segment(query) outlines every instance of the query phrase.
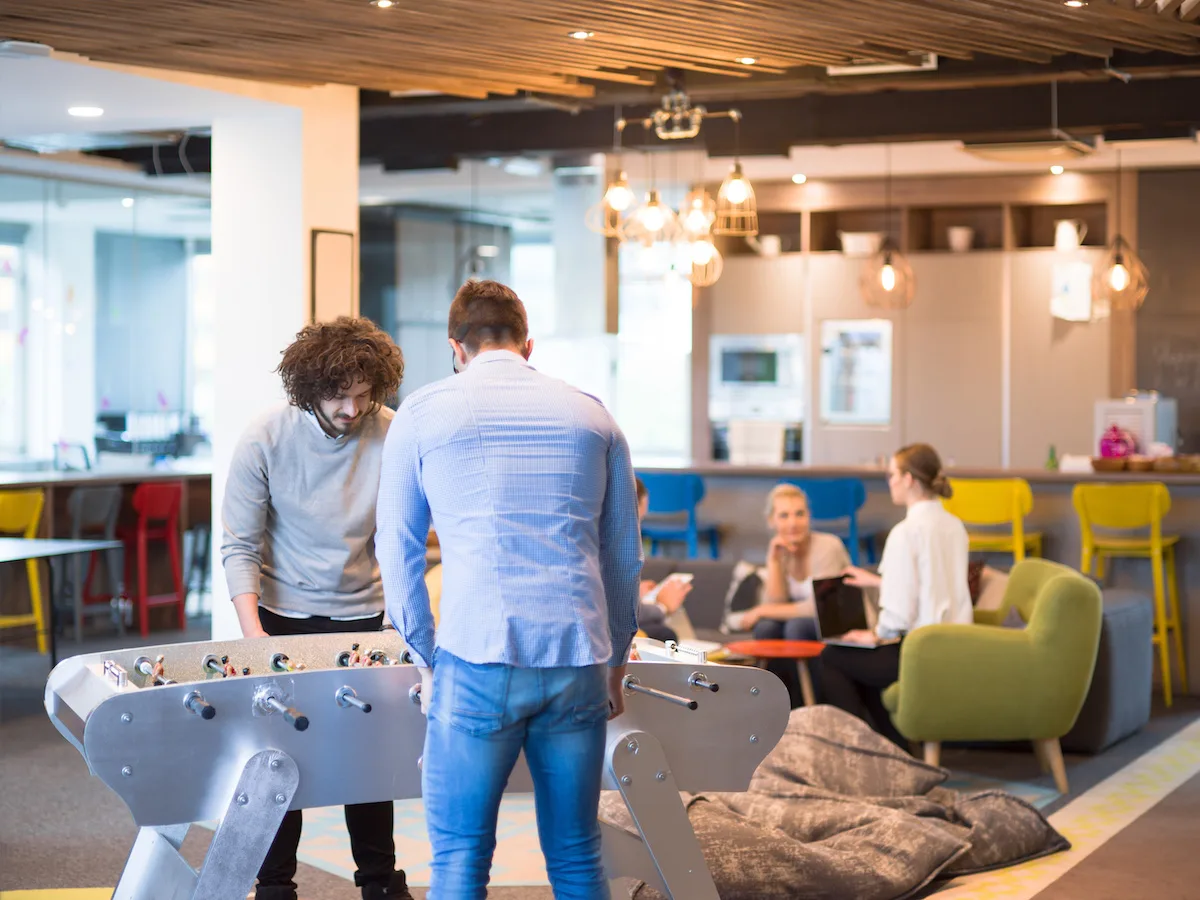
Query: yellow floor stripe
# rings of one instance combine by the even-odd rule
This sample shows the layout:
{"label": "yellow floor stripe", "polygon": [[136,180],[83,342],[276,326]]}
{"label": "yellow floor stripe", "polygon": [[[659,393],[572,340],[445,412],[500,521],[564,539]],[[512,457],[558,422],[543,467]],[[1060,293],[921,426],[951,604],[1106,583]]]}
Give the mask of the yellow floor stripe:
{"label": "yellow floor stripe", "polygon": [[1072,842],[1072,850],[1008,869],[954,880],[936,894],[937,900],[968,898],[972,900],[1029,900],[1084,860],[1108,840],[1200,771],[1200,724],[1198,720],[1076,799],[1049,818],[1050,823]]}
{"label": "yellow floor stripe", "polygon": [[92,888],[90,889],[65,889],[0,891],[0,900],[111,900],[114,888]]}

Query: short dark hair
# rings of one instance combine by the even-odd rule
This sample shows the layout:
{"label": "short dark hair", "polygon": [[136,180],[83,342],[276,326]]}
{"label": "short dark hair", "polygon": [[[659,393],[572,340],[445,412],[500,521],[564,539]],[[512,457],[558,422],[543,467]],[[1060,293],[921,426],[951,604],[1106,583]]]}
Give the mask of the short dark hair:
{"label": "short dark hair", "polygon": [[528,323],[525,307],[515,292],[510,288],[493,280],[469,280],[460,287],[451,304],[448,321],[448,336],[464,345],[471,354],[478,353],[482,345],[524,345],[528,335]]}
{"label": "short dark hair", "polygon": [[378,406],[387,403],[397,395],[403,376],[404,364],[402,352],[389,335],[368,319],[342,316],[333,321],[307,325],[296,335],[296,340],[282,352],[282,360],[277,368],[290,403],[310,413],[320,401],[332,399],[359,378],[371,386],[371,398]]}

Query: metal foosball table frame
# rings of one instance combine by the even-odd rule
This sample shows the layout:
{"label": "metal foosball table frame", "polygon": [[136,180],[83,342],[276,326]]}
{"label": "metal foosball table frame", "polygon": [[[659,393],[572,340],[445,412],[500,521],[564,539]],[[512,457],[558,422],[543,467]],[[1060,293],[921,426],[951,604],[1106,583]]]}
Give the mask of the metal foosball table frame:
{"label": "metal foosball table frame", "polygon": [[[139,829],[113,900],[243,900],[252,885],[286,810],[421,797],[419,762],[424,746],[425,720],[419,708],[420,677],[396,631],[180,644],[79,656],[62,661],[51,673],[45,692],[46,709],[59,732],[81,752],[91,771],[125,801]],[[603,787],[622,795],[638,834],[601,820],[605,868],[609,879],[635,876],[675,900],[717,900],[718,894],[679,795],[680,791],[741,791],[785,731],[790,706],[784,684],[763,669],[709,664],[703,654],[639,639],[640,659],[627,668],[625,714],[608,723]],[[202,867],[194,870],[178,852],[191,823],[219,821]],[[522,756],[508,782],[507,792],[530,793],[533,785]]]}

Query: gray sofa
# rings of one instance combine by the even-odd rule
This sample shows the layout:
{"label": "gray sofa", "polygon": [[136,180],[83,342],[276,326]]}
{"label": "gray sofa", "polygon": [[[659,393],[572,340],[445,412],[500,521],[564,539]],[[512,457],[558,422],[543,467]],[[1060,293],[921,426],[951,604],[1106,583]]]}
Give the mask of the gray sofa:
{"label": "gray sofa", "polygon": [[675,572],[693,573],[692,590],[685,603],[685,608],[697,634],[697,639],[724,642],[738,639],[739,635],[721,633],[719,629],[724,616],[725,599],[729,589],[735,564],[730,562],[695,559],[691,560],[663,557],[648,557],[645,561],[642,574],[643,579],[658,581]]}
{"label": "gray sofa", "polygon": [[1089,692],[1075,725],[1060,741],[1063,751],[1094,754],[1101,752],[1119,740],[1140,730],[1149,721],[1151,704],[1153,663],[1153,610],[1150,597],[1139,590],[1107,589],[1102,592],[1104,607],[1099,651]]}

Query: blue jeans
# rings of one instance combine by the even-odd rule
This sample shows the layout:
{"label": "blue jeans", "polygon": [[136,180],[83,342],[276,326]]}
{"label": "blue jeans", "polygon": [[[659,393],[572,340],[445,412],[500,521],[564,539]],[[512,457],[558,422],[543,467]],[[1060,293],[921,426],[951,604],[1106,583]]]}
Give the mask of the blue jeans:
{"label": "blue jeans", "polygon": [[439,649],[435,654],[433,700],[429,711],[422,767],[422,789],[433,856],[428,900],[472,900],[484,898],[495,846],[498,809],[502,793],[522,748],[533,780],[539,838],[556,900],[608,900],[610,894],[601,861],[601,838],[597,818],[608,710],[606,666],[532,669],[496,664],[471,664]]}

